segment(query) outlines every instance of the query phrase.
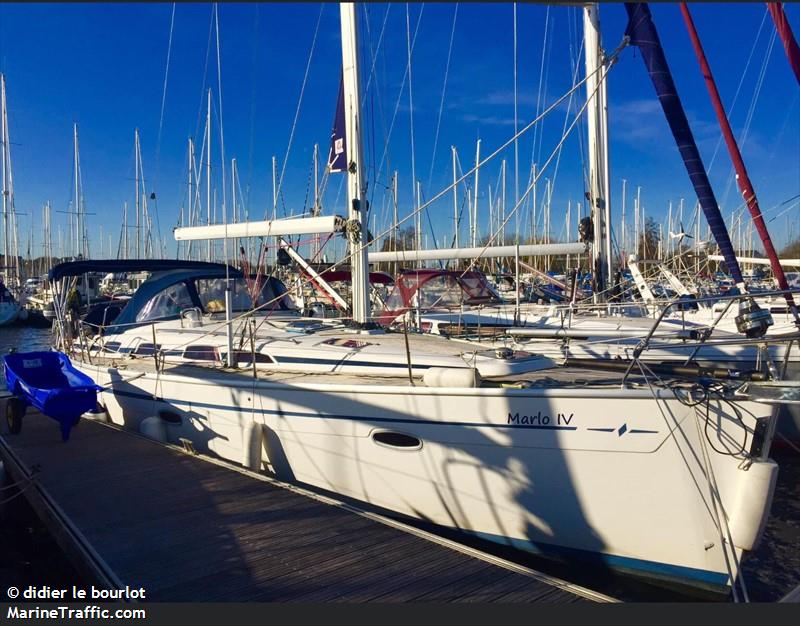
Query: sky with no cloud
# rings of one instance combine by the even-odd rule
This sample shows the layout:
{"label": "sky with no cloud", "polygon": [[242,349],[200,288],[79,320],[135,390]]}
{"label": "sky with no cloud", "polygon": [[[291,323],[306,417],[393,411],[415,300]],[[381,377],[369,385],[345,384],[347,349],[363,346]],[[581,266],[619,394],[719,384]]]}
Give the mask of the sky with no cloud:
{"label": "sky with no cloud", "polygon": [[[221,222],[223,169],[227,179],[225,209],[231,212],[231,159],[236,158],[239,175],[237,203],[255,220],[273,213],[272,158],[276,158],[280,190],[277,215],[299,215],[310,209],[314,143],[326,160],[341,68],[339,13],[337,4],[219,3],[219,48],[212,4],[0,4],[0,66],[6,77],[10,137],[21,252],[42,252],[42,206],[49,200],[64,231],[72,193],[72,123],[78,123],[82,180],[92,256],[117,256],[125,201],[132,215],[134,198],[134,128],[140,128],[146,189],[157,193],[149,211],[172,256],[171,232],[188,205],[187,138],[203,143],[207,88],[213,91],[212,184],[217,191],[217,216]],[[484,158],[514,135],[514,10],[512,4],[447,3],[369,4],[360,5],[362,71],[368,86],[364,108],[373,233],[385,232],[391,221],[390,180],[397,170],[400,218],[410,213],[414,178],[419,181],[423,199],[431,198],[452,181],[452,145],[456,148],[461,171],[474,165],[477,140]],[[777,247],[800,234],[800,89],[763,3],[698,3],[689,5]],[[688,231],[695,197],[638,52],[629,46],[609,73],[609,122],[613,226],[618,240],[625,179],[628,221],[638,186],[645,214],[661,220],[684,199],[684,224]],[[526,191],[533,163],[539,168],[553,155],[537,186],[537,232],[542,233],[541,206],[549,183],[551,190],[551,237],[575,240],[577,204],[585,205],[585,127],[579,123],[556,150],[586,94],[580,89],[518,140],[480,170],[478,189],[479,233],[488,232],[490,209],[502,196],[502,160],[506,160],[506,213]],[[517,124],[520,129],[572,88],[576,65],[583,72],[581,11],[575,6],[517,4]],[[677,4],[651,4],[665,52],[724,215],[742,207],[725,147]],[[430,206],[422,221],[428,246],[450,246],[453,238],[453,195],[449,194]],[[610,52],[621,43],[627,18],[623,4],[605,2],[600,6],[603,46]],[[331,175],[323,193],[324,213],[346,213],[341,176]],[[525,239],[531,231],[533,196],[529,195],[505,227],[507,236],[517,228]],[[458,191],[462,243],[468,234],[464,192],[476,182],[472,176]],[[800,33],[800,6],[788,4],[785,10],[796,35]],[[566,233],[569,206],[572,232]]]}

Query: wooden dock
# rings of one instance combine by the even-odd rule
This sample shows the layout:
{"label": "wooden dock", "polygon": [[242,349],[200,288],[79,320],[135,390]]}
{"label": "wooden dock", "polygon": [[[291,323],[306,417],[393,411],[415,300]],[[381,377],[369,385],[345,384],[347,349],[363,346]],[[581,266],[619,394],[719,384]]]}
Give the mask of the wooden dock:
{"label": "wooden dock", "polygon": [[186,452],[104,424],[83,420],[64,444],[54,421],[28,410],[21,434],[0,436],[0,452],[8,477],[17,483],[85,580],[108,588],[145,587],[147,601],[413,602],[547,602],[614,601],[603,595],[348,505],[260,475]]}

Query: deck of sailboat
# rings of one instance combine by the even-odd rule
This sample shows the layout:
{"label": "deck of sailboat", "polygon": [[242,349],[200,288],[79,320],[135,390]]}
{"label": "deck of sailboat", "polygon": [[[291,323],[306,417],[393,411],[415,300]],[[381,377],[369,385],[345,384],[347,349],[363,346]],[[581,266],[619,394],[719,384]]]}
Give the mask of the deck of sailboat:
{"label": "deck of sailboat", "polygon": [[[552,368],[510,376],[502,379],[482,382],[485,388],[490,388],[523,386],[529,389],[579,389],[587,387],[620,388],[624,373],[560,365]],[[216,382],[229,381],[233,384],[246,385],[254,380],[252,367],[229,368],[211,363],[188,363],[172,364],[168,362],[157,366],[153,357],[122,358],[92,358],[92,365],[118,369],[124,381],[128,370],[132,376],[142,372],[154,375],[176,375],[202,380],[213,376]],[[343,373],[317,373],[294,370],[267,370],[257,369],[256,374],[258,382],[303,386],[324,385],[358,386],[369,387],[380,386],[425,387],[424,381],[415,376],[412,385],[406,372],[400,372],[396,375],[362,375]],[[628,384],[646,384],[644,379],[636,370],[626,379]]]}

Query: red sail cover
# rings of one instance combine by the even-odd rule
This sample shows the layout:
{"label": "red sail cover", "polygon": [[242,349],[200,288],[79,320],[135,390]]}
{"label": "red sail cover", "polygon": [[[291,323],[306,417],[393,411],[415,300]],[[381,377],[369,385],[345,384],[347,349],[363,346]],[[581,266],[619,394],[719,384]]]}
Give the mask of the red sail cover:
{"label": "red sail cover", "polygon": [[[778,285],[781,290],[789,290],[786,278],[762,216],[754,188],[749,178],[742,156],[728,120],[724,107],[692,18],[686,3],[681,2],[681,8],[682,14],[704,77],[729,153],[737,174],[736,180],[745,201],[765,250]],[[796,320],[798,320],[798,312],[791,294],[785,294],[786,301]]]}
{"label": "red sail cover", "polygon": [[793,35],[792,31],[782,7],[782,3],[777,2],[767,2],[766,4],[776,26],[776,29],[783,43],[791,67],[799,83],[800,83],[800,48]]}

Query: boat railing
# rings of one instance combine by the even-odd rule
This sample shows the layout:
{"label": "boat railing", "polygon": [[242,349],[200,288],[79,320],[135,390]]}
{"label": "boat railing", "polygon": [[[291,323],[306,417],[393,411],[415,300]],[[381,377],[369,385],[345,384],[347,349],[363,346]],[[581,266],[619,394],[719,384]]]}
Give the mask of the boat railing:
{"label": "boat railing", "polygon": [[[674,309],[675,306],[680,305],[678,312],[685,313],[685,305],[696,304],[700,308],[716,312],[713,307],[726,300],[726,294],[714,294],[706,296],[693,296],[689,299],[658,299],[647,302],[640,301],[596,302],[579,301],[562,304],[550,304],[549,309],[551,315],[561,317],[563,328],[571,328],[573,319],[579,316],[595,316],[600,317],[620,315],[630,315],[634,310],[642,314],[636,317],[657,319],[661,318],[666,309]],[[754,293],[745,294],[744,298],[754,298],[758,300],[765,300],[770,297],[779,296],[785,292],[779,291],[761,291]],[[685,330],[688,321],[693,326],[697,326],[697,321],[682,315],[680,321]],[[724,317],[730,307],[726,304],[723,314],[719,318]],[[789,293],[798,294],[797,290],[788,290]]]}
{"label": "boat railing", "polygon": [[[718,302],[722,301],[726,303],[712,323],[698,338],[685,364],[690,363],[704,345],[720,346],[725,345],[755,345],[764,347],[770,344],[788,343],[790,347],[792,342],[800,340],[800,324],[795,332],[781,335],[732,338],[709,340],[719,321],[727,314],[734,302],[740,302],[752,299],[754,295],[746,293],[740,294],[732,294],[718,295],[700,298],[693,298],[692,302]],[[665,305],[646,335],[633,350],[632,358],[623,377],[623,385],[642,354],[646,350],[669,346],[674,344],[651,343],[657,329],[669,312],[675,308],[686,304],[686,299],[676,299]],[[800,289],[786,289],[758,293],[759,298],[769,296],[800,295]],[[688,342],[683,345],[690,346],[693,344]]]}

